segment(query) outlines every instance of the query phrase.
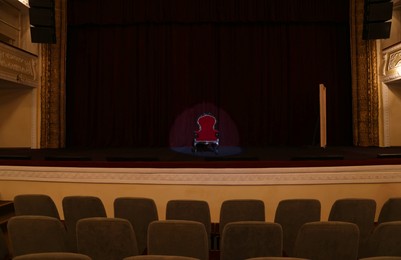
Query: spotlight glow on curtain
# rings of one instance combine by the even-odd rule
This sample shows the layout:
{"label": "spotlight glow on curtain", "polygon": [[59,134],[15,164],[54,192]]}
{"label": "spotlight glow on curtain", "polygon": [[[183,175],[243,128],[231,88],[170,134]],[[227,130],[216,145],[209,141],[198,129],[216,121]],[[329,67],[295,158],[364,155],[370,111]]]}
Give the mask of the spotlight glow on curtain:
{"label": "spotlight glow on curtain", "polygon": [[310,145],[314,141],[319,115],[319,84],[324,83],[327,88],[327,117],[328,145],[352,145],[351,73],[349,41],[349,0],[309,0],[121,0],[113,1],[85,0],[68,0],[67,93],[67,147],[146,147],[169,146],[170,130],[178,116],[198,104],[209,103],[226,112],[237,129],[241,146],[300,145]]}

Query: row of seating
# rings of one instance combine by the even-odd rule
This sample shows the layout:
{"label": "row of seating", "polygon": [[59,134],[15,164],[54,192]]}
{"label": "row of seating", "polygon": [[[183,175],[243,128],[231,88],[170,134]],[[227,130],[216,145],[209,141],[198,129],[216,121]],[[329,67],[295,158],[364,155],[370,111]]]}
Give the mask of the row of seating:
{"label": "row of seating", "polygon": [[[293,255],[293,249],[299,228],[306,222],[320,221],[320,201],[312,199],[303,199],[299,200],[285,200],[280,202],[277,208],[274,222],[280,224],[283,230],[283,250],[285,255]],[[360,257],[366,255],[367,244],[368,238],[372,232],[374,225],[374,220],[376,209],[376,202],[371,199],[340,199],[333,204],[328,221],[345,221],[357,224],[360,234]],[[143,253],[146,249],[148,223],[158,219],[157,209],[153,200],[148,198],[117,198],[114,203],[115,217],[121,217],[130,221],[136,233],[139,252]],[[107,217],[100,198],[84,196],[71,196],[63,199],[63,208],[66,226],[70,237],[70,245],[76,252],[76,241],[75,227],[78,219],[88,217]],[[229,200],[222,203],[220,215],[220,235],[226,224],[230,222],[245,220],[265,221],[265,210],[263,200]],[[166,219],[182,219],[198,221],[204,223],[208,238],[209,249],[213,249],[211,243],[212,237],[210,225],[210,214],[208,204],[204,201],[174,200],[168,202],[166,213]],[[45,195],[19,195],[14,198],[16,215],[47,215],[59,218],[59,214],[51,198]],[[379,223],[401,219],[401,198],[391,198],[384,204],[379,216]],[[44,209],[39,205],[51,205]]]}
{"label": "row of seating", "polygon": [[[95,260],[134,260],[138,254],[135,233],[129,221],[121,218],[93,217],[81,219],[77,223],[77,253],[70,256],[86,255]],[[336,221],[318,221],[306,223],[300,228],[295,244],[293,257],[315,260],[357,260],[358,256],[359,228],[355,223]],[[222,234],[220,260],[242,260],[257,257],[282,257],[282,250],[283,232],[280,224],[271,222],[257,221],[239,221],[226,224]],[[205,226],[201,222],[184,220],[159,220],[149,223],[147,248],[149,256],[159,256],[163,255],[192,257],[199,260],[209,260],[209,251]],[[9,220],[8,229],[13,250],[16,259],[39,253],[50,252],[60,253],[68,251],[66,240],[66,231],[61,221],[53,217],[30,215],[13,217]],[[392,253],[399,250],[401,221],[381,223],[376,230],[380,230],[381,237],[372,245],[376,249],[380,248],[379,255],[387,255],[396,256]]]}
{"label": "row of seating", "polygon": [[[320,201],[313,199],[294,199],[281,201],[277,208],[274,221],[281,224],[284,229],[284,250],[290,255],[297,231],[303,223],[321,220],[321,210]],[[149,198],[117,198],[114,203],[114,216],[129,219],[140,237],[138,242],[140,252],[144,251],[146,240],[146,231],[148,223],[159,218],[155,202]],[[349,221],[357,224],[360,229],[363,240],[371,233],[374,224],[376,208],[376,202],[372,199],[340,199],[333,204],[328,220]],[[99,216],[103,218],[106,214],[103,204],[99,198],[88,196],[69,196],[62,200],[65,221],[68,229],[72,230],[71,235],[72,244],[75,244],[73,231],[77,220],[83,217]],[[219,229],[216,233],[221,233],[226,223],[238,220],[265,220],[265,206],[262,200],[229,200],[222,203],[220,214]],[[209,206],[206,201],[181,200],[172,200],[167,203],[166,214],[166,219],[180,219],[195,220],[204,223],[209,237],[211,233],[211,224]],[[14,203],[17,215],[26,214],[42,214],[59,218],[59,214],[55,205],[51,198],[46,195],[20,195],[15,197]],[[383,205],[378,218],[378,223],[387,222],[393,220],[401,220],[401,198],[391,198]],[[217,245],[209,245],[216,250]]]}
{"label": "row of seating", "polygon": [[[137,246],[135,233],[131,224],[128,220],[118,218],[96,217],[85,218],[78,220],[76,228],[77,252],[70,252],[67,242],[67,233],[62,221],[53,217],[32,215],[12,217],[7,224],[12,251],[14,258],[25,257],[32,254],[53,252],[54,253],[75,253],[69,256],[77,257],[80,255],[84,255],[94,260],[130,260],[130,257],[139,255]],[[152,222],[149,226],[149,237],[148,250],[150,255],[168,255],[191,256],[200,260],[208,260],[208,253],[207,236],[203,224],[195,221],[181,221],[177,220],[165,221],[161,220]]]}

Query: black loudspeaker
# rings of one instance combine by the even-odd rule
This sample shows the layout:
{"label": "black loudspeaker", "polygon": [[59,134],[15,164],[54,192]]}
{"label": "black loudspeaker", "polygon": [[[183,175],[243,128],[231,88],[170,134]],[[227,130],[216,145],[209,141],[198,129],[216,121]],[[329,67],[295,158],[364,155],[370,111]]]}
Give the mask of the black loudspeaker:
{"label": "black loudspeaker", "polygon": [[48,8],[54,8],[54,0],[29,0],[29,6],[31,7]]}
{"label": "black loudspeaker", "polygon": [[30,16],[31,40],[34,43],[56,43],[55,17],[55,9],[54,0],[30,0],[29,2],[30,6],[29,15]]}
{"label": "black loudspeaker", "polygon": [[393,2],[389,0],[365,0],[364,22],[363,27],[363,39],[367,40],[372,39],[385,39],[390,37],[391,23],[393,7]]}
{"label": "black loudspeaker", "polygon": [[393,4],[392,2],[372,2],[366,5],[365,14],[364,19],[365,17],[365,22],[380,22],[384,21],[391,20],[392,16]]}
{"label": "black loudspeaker", "polygon": [[368,23],[364,24],[363,35],[363,39],[367,40],[372,39],[385,39],[390,37],[391,26],[391,22],[385,22],[383,23]]}

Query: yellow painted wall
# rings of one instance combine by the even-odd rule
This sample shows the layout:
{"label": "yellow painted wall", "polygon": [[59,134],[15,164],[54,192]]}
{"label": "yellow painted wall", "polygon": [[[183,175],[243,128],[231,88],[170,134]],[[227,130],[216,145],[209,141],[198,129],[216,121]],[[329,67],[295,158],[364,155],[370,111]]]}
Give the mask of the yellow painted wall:
{"label": "yellow painted wall", "polygon": [[11,147],[31,147],[32,112],[32,105],[33,101],[32,92],[32,88],[23,88],[15,87],[11,88],[7,87],[3,87],[2,82],[0,82],[0,148]]}
{"label": "yellow painted wall", "polygon": [[389,118],[390,118],[389,123],[389,131],[391,146],[401,146],[401,112],[400,114],[401,108],[401,84],[397,85],[399,86],[394,86],[388,87],[389,91],[388,90]]}
{"label": "yellow painted wall", "polygon": [[62,213],[61,201],[64,196],[73,195],[91,195],[100,197],[105,205],[107,213],[109,217],[113,217],[113,201],[116,197],[123,196],[127,196],[146,197],[154,199],[157,205],[160,219],[165,219],[165,207],[168,200],[173,199],[193,199],[206,200],[210,205],[212,221],[218,222],[221,203],[225,200],[232,199],[254,198],[264,200],[266,207],[266,221],[274,221],[274,213],[280,200],[292,198],[311,198],[320,199],[322,206],[322,220],[327,219],[332,204],[336,199],[349,197],[360,198],[371,198],[376,200],[377,204],[377,211],[376,218],[383,203],[390,197],[401,197],[401,183],[381,184],[347,184],[325,185],[278,185],[256,186],[213,186],[191,185],[145,185],[123,184],[106,184],[72,183],[35,182],[25,181],[0,181],[0,199],[5,200],[12,200],[15,195],[27,193],[40,193],[50,195],[55,201],[61,215]]}
{"label": "yellow painted wall", "polygon": [[[0,79],[0,148],[9,147],[26,147],[31,148],[37,144],[32,144],[32,130],[39,118],[33,118],[33,115],[36,111],[36,106],[33,102],[34,98],[38,98],[39,91],[34,91],[31,87],[26,87],[22,84],[17,84],[13,82],[9,82],[7,77]],[[0,4],[1,8],[0,15],[9,14],[5,22],[11,25],[18,33],[17,35],[11,34],[4,31],[8,27],[1,27],[1,33],[13,39],[5,42],[15,48],[35,55],[39,55],[39,44],[31,42],[29,14],[29,8],[22,4],[17,0],[0,0]],[[8,69],[1,68],[5,76],[15,72]]]}
{"label": "yellow painted wall", "polygon": [[[401,115],[400,111],[401,105],[401,84],[398,79],[396,83],[391,83],[380,87],[388,88],[388,94],[387,98],[388,103],[383,107],[381,109],[380,116],[382,112],[387,112],[389,120],[388,130],[389,138],[389,146],[401,146]],[[394,3],[392,19],[391,20],[391,30],[390,37],[387,39],[380,40],[380,44],[381,50],[385,50],[394,46],[401,42],[401,0],[396,0],[392,2]],[[380,126],[381,130],[384,129],[384,125],[383,118],[381,118]],[[381,144],[383,147],[383,137],[384,133],[381,133]],[[381,63],[381,53],[378,57]],[[379,70],[379,76],[381,73]]]}

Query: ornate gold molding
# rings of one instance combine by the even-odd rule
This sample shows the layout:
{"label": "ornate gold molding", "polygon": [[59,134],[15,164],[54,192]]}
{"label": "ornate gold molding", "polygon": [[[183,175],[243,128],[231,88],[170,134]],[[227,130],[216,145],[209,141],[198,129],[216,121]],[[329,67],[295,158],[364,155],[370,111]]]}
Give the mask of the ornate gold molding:
{"label": "ornate gold molding", "polygon": [[55,1],[56,34],[57,44],[42,44],[41,49],[41,62],[42,66],[41,73],[41,143],[41,148],[61,148],[65,147],[65,75],[66,39],[67,34],[66,31],[66,0],[59,1]]}
{"label": "ornate gold molding", "polygon": [[34,55],[13,47],[0,42],[0,79],[6,80],[17,84],[32,87],[38,87],[38,58]]}
{"label": "ornate gold molding", "polygon": [[359,166],[317,167],[271,168],[162,168],[103,168],[81,167],[49,167],[27,166],[0,166],[0,180],[53,182],[84,183],[101,183],[146,184],[169,185],[200,185],[204,186],[223,185],[233,185],[237,186],[244,185],[248,186],[257,185],[301,185],[334,184],[401,183],[401,169],[399,165],[368,165],[364,166],[358,165]]}
{"label": "ornate gold molding", "polygon": [[378,89],[378,82],[376,44],[375,40],[362,40],[364,7],[364,0],[354,0],[350,2],[350,21],[351,19],[350,29],[351,33],[350,38],[351,49],[352,83],[353,117],[353,138],[355,146],[379,146],[379,125],[378,110],[379,106]]}
{"label": "ornate gold molding", "polygon": [[383,67],[381,71],[381,75],[383,83],[390,83],[399,82],[401,79],[401,44],[397,44],[397,45],[383,51],[382,56],[382,61]]}

